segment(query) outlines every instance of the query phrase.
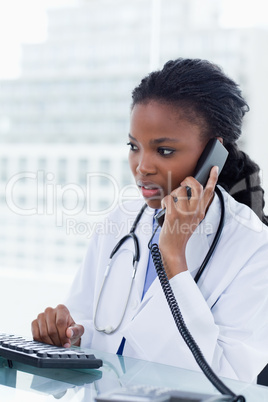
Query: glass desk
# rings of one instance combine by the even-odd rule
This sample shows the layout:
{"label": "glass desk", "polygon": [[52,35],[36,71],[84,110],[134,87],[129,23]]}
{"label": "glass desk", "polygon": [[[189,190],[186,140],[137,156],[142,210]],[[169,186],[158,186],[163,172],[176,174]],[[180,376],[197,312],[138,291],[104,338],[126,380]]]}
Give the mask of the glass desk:
{"label": "glass desk", "polygon": [[[0,389],[1,401],[16,402],[43,402],[59,400],[63,402],[88,402],[93,401],[97,395],[123,386],[146,385],[217,395],[217,391],[202,373],[185,370],[178,368],[110,354],[89,349],[88,351],[103,360],[103,367],[98,370],[74,370],[52,369],[40,369],[19,363],[13,362],[13,368],[9,368],[6,359],[0,358]],[[225,384],[234,392],[245,396],[247,402],[268,402],[268,387],[260,386],[224,379]]]}

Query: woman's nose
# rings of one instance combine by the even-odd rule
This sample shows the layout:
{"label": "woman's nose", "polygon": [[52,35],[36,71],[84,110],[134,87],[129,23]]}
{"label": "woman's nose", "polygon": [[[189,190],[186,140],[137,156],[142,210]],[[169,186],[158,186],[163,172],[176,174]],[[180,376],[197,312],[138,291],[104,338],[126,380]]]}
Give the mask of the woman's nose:
{"label": "woman's nose", "polygon": [[152,158],[148,155],[144,154],[141,159],[140,159],[136,169],[137,170],[135,171],[141,175],[145,176],[150,174],[154,174],[156,171],[156,169],[153,163]]}

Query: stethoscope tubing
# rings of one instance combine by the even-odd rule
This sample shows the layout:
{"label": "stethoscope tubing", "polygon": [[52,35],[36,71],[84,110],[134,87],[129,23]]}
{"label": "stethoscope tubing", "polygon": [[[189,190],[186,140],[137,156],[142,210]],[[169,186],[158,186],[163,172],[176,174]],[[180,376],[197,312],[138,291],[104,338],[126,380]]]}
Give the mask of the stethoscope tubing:
{"label": "stethoscope tubing", "polygon": [[[137,268],[138,263],[140,259],[140,251],[139,242],[137,237],[135,233],[136,228],[143,214],[143,213],[147,206],[147,204],[144,204],[133,223],[129,233],[122,238],[115,246],[112,251],[110,255],[108,264],[105,271],[103,280],[98,297],[95,311],[94,320],[94,326],[97,331],[107,333],[105,334],[110,334],[116,331],[119,327],[124,317],[130,296],[131,291],[134,279],[136,274]],[[119,322],[115,327],[109,325],[105,327],[99,327],[97,324],[97,319],[96,319],[102,294],[109,274],[112,263],[113,258],[120,248],[128,239],[132,239],[134,244],[133,267],[131,279],[130,287],[127,299],[125,305],[123,313]]]}
{"label": "stethoscope tubing", "polygon": [[208,263],[217,245],[224,226],[225,216],[225,207],[223,195],[220,189],[216,186],[215,191],[219,198],[221,206],[221,215],[217,231],[208,252],[205,257],[194,279],[196,283],[198,282]]}

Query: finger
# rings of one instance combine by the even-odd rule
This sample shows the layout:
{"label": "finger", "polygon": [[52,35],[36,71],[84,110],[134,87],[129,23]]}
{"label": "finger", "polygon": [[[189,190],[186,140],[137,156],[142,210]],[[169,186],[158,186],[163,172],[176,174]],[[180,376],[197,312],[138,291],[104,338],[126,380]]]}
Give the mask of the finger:
{"label": "finger", "polygon": [[182,213],[187,212],[188,207],[183,205],[183,200],[188,200],[187,194],[185,189],[181,188],[177,188],[179,189],[174,190],[171,194],[163,198],[162,203],[162,208],[165,208],[166,212],[166,217],[169,221],[174,223],[177,219],[179,219],[178,213]]}
{"label": "finger", "polygon": [[[54,344],[48,333],[47,321],[47,315],[46,310],[45,312],[38,315],[37,319],[37,323],[39,331],[39,341],[50,344]],[[46,309],[47,310],[50,308]]]}
{"label": "finger", "polygon": [[175,210],[175,204],[178,203],[179,200],[178,195],[173,192],[172,193],[164,197],[161,202],[161,208],[164,209],[165,209],[169,212],[171,212],[173,210]]}
{"label": "finger", "polygon": [[196,201],[200,200],[202,206],[204,205],[208,205],[214,195],[215,187],[217,183],[218,177],[218,166],[215,166],[211,168],[209,177],[206,185],[203,189],[203,187],[195,178],[191,177],[187,177],[181,184],[182,186],[191,187],[191,191],[192,195],[191,200],[191,205],[195,199]]}
{"label": "finger", "polygon": [[181,187],[185,188],[188,197],[190,192],[191,192],[191,198],[195,199],[194,198],[194,195],[199,195],[203,191],[203,187],[194,177],[190,176],[188,177],[186,177],[181,183]]}
{"label": "finger", "polygon": [[210,169],[210,173],[208,181],[205,187],[205,189],[207,189],[211,191],[214,191],[218,180],[218,174],[219,170],[218,166],[213,166],[211,170]]}
{"label": "finger", "polygon": [[170,207],[169,206],[173,203],[174,203],[174,200],[172,196],[170,195],[168,195],[164,197],[161,201],[161,207],[162,209],[166,209]]}
{"label": "finger", "polygon": [[40,333],[39,331],[39,327],[37,319],[36,319],[32,322],[31,327],[32,335],[34,340],[39,341],[41,341]]}
{"label": "finger", "polygon": [[[83,326],[78,324],[75,324],[66,329],[66,335],[70,341],[70,346],[75,344],[79,341],[80,344],[80,340],[84,332],[84,328]],[[63,345],[66,347],[67,347],[67,345]]]}
{"label": "finger", "polygon": [[175,207],[179,212],[188,214],[191,211],[195,210],[199,201],[200,195],[201,190],[202,192],[202,188],[199,183],[198,183],[193,179],[192,181],[190,177],[188,178],[183,181],[181,186],[171,192],[171,195],[173,198],[178,200],[179,201],[175,203]]}
{"label": "finger", "polygon": [[62,343],[61,342],[61,338],[58,327],[57,318],[57,309],[47,308],[45,311],[46,318],[47,332],[49,337],[54,345],[58,345],[59,347]]}
{"label": "finger", "polygon": [[211,169],[209,178],[207,183],[204,189],[204,195],[202,200],[202,204],[203,208],[207,208],[212,200],[214,196],[216,184],[217,184],[218,176],[218,166],[215,166]]}
{"label": "finger", "polygon": [[71,343],[69,338],[66,334],[66,331],[69,326],[75,324],[74,321],[71,316],[68,309],[63,305],[58,305],[56,309],[56,317],[55,319],[57,331],[59,339],[61,345],[66,345],[66,347]]}

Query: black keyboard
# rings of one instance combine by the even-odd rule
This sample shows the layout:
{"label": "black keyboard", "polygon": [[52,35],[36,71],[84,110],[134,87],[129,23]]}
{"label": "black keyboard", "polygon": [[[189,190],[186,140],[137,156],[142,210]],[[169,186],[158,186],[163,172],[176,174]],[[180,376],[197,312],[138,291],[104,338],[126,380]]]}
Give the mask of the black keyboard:
{"label": "black keyboard", "polygon": [[8,360],[10,365],[12,366],[12,361],[15,361],[41,368],[61,368],[65,369],[69,368],[74,369],[97,369],[101,367],[103,363],[101,359],[97,359],[94,355],[75,347],[67,348],[54,346],[17,336],[4,333],[0,333],[0,356]]}

